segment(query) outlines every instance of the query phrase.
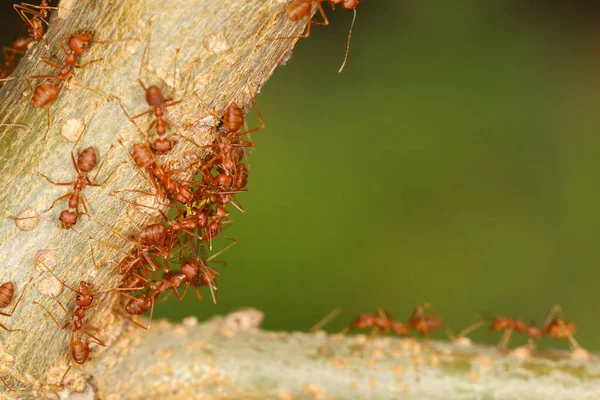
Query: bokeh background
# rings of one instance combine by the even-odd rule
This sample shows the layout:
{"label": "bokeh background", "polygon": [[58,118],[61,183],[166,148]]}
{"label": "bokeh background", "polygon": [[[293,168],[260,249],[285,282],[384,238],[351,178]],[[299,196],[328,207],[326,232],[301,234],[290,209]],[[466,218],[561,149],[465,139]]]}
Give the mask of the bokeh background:
{"label": "bokeh background", "polygon": [[[266,329],[306,330],[334,308],[341,307],[346,311],[326,327],[338,331],[358,314],[386,307],[398,318],[406,320],[414,307],[426,301],[433,304],[450,327],[459,331],[476,312],[514,316],[541,324],[554,303],[564,306],[567,318],[578,323],[577,339],[588,349],[600,351],[599,287],[600,219],[600,112],[600,50],[599,7],[580,2],[463,1],[367,0],[360,4],[348,63],[344,72],[338,75],[352,14],[340,10],[329,12],[331,27],[315,27],[310,38],[299,42],[289,64],[277,70],[257,99],[268,128],[252,136],[258,147],[252,156],[249,192],[238,197],[248,213],[232,212],[235,223],[223,233],[241,242],[221,257],[228,263],[219,276],[219,305],[213,305],[208,298],[201,303],[191,294],[182,303],[173,298],[156,310],[158,315],[177,320],[191,314],[204,318],[248,305],[264,310]],[[1,13],[3,43],[9,43],[23,27],[7,1]],[[483,329],[471,336],[478,341],[495,343],[501,335]],[[539,346],[566,348],[567,344],[544,338]]]}

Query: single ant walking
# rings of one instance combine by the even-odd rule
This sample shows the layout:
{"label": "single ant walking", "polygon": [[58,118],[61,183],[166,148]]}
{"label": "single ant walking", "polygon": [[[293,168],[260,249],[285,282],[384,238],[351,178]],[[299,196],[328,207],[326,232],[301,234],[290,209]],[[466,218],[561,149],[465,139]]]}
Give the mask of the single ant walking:
{"label": "single ant walking", "polygon": [[59,219],[63,228],[70,229],[78,220],[77,208],[80,201],[84,209],[84,214],[89,215],[88,207],[84,198],[81,194],[84,186],[101,187],[110,179],[118,167],[117,165],[103,182],[99,183],[95,183],[97,177],[103,165],[107,158],[106,156],[100,165],[92,181],[84,174],[89,172],[96,166],[97,160],[97,154],[93,147],[88,147],[81,151],[76,161],[72,151],[71,156],[73,164],[78,176],[76,180],[71,182],[55,182],[42,173],[39,174],[54,185],[61,186],[69,186],[73,185],[73,191],[66,194],[56,199],[49,208],[45,210],[46,212],[52,209],[57,202],[65,198],[69,197],[68,208],[61,212]]}
{"label": "single ant walking", "polygon": [[390,313],[380,309],[378,309],[375,315],[364,313],[366,314],[361,314],[349,325],[341,332],[345,333],[349,331],[349,330],[373,328],[370,335],[373,336],[380,333],[385,334],[389,333],[390,329],[400,336],[407,336],[409,333],[409,326],[399,321],[393,321]]}
{"label": "single ant walking", "polygon": [[[62,50],[65,54],[65,65],[61,66],[45,58],[39,59],[43,62],[59,70],[59,75],[40,75],[28,76],[26,79],[33,94],[31,102],[34,108],[47,108],[48,120],[47,129],[42,140],[46,140],[51,124],[50,109],[68,81],[72,78],[72,68],[83,68],[88,65],[101,60],[102,59],[96,59],[83,64],[77,64],[77,57],[86,51],[90,43],[106,43],[90,40],[94,33],[93,31],[85,31],[80,33],[72,35],[60,41]],[[51,79],[40,84],[34,89],[31,83],[32,79]],[[78,86],[102,95],[101,93],[94,89],[82,86],[78,84]],[[68,50],[64,45],[68,39]]]}
{"label": "single ant walking", "polygon": [[[44,310],[51,318],[59,329],[64,329],[72,324],[72,330],[69,344],[70,350],[70,359],[74,360],[77,364],[83,365],[89,359],[90,353],[89,344],[95,343],[101,346],[106,347],[105,343],[90,331],[97,331],[100,329],[85,323],[86,312],[97,305],[94,303],[95,297],[99,294],[113,291],[118,293],[121,290],[138,290],[141,288],[134,288],[112,289],[96,291],[92,291],[91,288],[95,284],[84,281],[80,281],[79,288],[72,287],[59,278],[51,269],[44,265],[45,269],[62,285],[76,294],[76,303],[77,307],[71,315],[67,309],[58,299],[54,299],[69,318],[68,322],[62,325],[58,321],[54,315],[43,305],[37,301],[32,302]],[[62,383],[65,377],[71,368],[72,364],[69,365],[60,382]],[[84,340],[82,335],[87,336],[90,340]]]}
{"label": "single ant walking", "polygon": [[[142,56],[140,67],[138,71],[138,81],[145,93],[145,99],[150,108],[143,112],[131,117],[124,107],[122,103],[119,101],[124,112],[133,124],[141,131],[137,125],[135,120],[147,114],[154,113],[154,119],[147,129],[146,134],[148,135],[155,126],[158,137],[153,143],[155,150],[160,154],[166,154],[172,149],[172,143],[170,139],[165,137],[168,126],[174,127],[175,125],[172,121],[164,117],[166,109],[181,103],[184,99],[174,100],[170,98],[166,98],[159,87],[155,85],[146,86],[142,80],[141,76],[148,53],[151,35],[150,33],[145,47]],[[176,81],[177,67],[177,57],[180,49],[177,49],[174,59],[175,66],[174,69],[174,81]]]}
{"label": "single ant walking", "polygon": [[[576,329],[575,323],[565,320],[562,308],[556,304],[551,310],[546,320],[540,329],[533,324],[527,324],[519,319],[513,319],[502,315],[493,317],[490,326],[490,330],[497,331],[505,331],[498,345],[499,351],[505,352],[508,347],[513,330],[528,336],[528,350],[533,350],[535,341],[546,335],[559,339],[568,339],[574,351],[582,348],[575,339],[573,335]],[[457,335],[457,339],[464,337],[469,333],[487,323],[489,319],[486,319],[479,316],[475,321],[470,324]]]}
{"label": "single ant walking", "polygon": [[[0,287],[0,309],[3,309],[9,306],[13,299],[15,291],[15,287],[13,282],[4,282]],[[28,282],[24,286],[19,297],[13,306],[10,312],[0,311],[0,316],[11,317],[24,296],[27,287],[33,278],[30,278]],[[0,323],[0,328],[9,332],[22,331],[22,329],[10,329],[4,325]]]}
{"label": "single ant walking", "polygon": [[13,7],[18,14],[27,26],[29,37],[35,42],[40,41],[44,35],[44,28],[43,23],[48,24],[46,20],[49,10],[59,8],[49,6],[50,0],[41,0],[40,5],[38,6],[27,3],[13,4]]}

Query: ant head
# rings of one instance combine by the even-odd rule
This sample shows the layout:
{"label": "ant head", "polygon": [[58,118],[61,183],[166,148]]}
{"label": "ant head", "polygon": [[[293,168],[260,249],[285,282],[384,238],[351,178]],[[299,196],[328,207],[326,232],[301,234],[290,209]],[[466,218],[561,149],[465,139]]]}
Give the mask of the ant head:
{"label": "ant head", "polygon": [[214,182],[219,189],[226,189],[230,188],[231,184],[232,184],[233,178],[225,173],[220,173],[214,180]]}
{"label": "ant head", "polygon": [[161,89],[154,85],[152,85],[147,88],[146,93],[146,100],[148,104],[152,107],[158,107],[164,105],[165,101],[164,97],[162,93]]}
{"label": "ant head", "polygon": [[374,325],[375,323],[375,317],[374,317],[370,314],[360,314],[356,319],[351,325],[352,328],[357,328],[359,329],[364,328],[368,328]]}
{"label": "ant head", "polygon": [[219,219],[221,219],[226,217],[229,215],[229,211],[227,211],[227,209],[220,205],[216,205],[215,207],[216,211],[215,216]]}
{"label": "ant head", "polygon": [[68,210],[63,210],[60,215],[59,219],[61,222],[62,227],[66,229],[70,229],[74,224],[75,226],[78,217],[77,216],[76,212],[75,212]]}
{"label": "ant head", "polygon": [[215,237],[219,235],[221,229],[221,225],[220,222],[216,222],[216,221],[210,224],[208,229],[210,233],[210,237]]}
{"label": "ant head", "polygon": [[70,36],[68,46],[72,51],[74,53],[79,55],[86,51],[89,45],[91,37],[94,33],[89,31],[85,31],[76,35]]}
{"label": "ant head", "polygon": [[167,138],[159,138],[154,141],[154,147],[159,154],[166,154],[171,150],[172,144],[171,146],[171,141]]}
{"label": "ant head", "polygon": [[209,220],[208,214],[207,214],[204,212],[199,212],[197,214],[196,213],[197,223],[200,228],[205,228],[208,223],[208,218]]}

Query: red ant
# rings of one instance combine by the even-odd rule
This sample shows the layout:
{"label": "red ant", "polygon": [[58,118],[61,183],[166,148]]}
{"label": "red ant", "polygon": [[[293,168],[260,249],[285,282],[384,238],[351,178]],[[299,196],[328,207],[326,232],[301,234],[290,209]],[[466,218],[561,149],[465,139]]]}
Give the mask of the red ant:
{"label": "red ant", "polygon": [[[47,271],[65,287],[76,293],[76,303],[77,307],[72,315],[59,300],[55,298],[55,300],[69,318],[69,321],[62,326],[52,313],[44,306],[36,301],[32,302],[44,310],[52,319],[59,329],[65,329],[67,326],[72,325],[72,330],[70,340],[70,358],[82,366],[89,358],[90,354],[89,343],[95,343],[103,347],[107,346],[103,341],[90,332],[90,330],[96,331],[100,329],[83,322],[87,311],[95,306],[94,301],[96,295],[112,291],[129,290],[139,290],[140,288],[109,289],[94,292],[89,288],[95,284],[84,281],[80,281],[78,289],[67,284],[62,280],[49,268],[44,265]],[[61,383],[71,368],[71,363],[63,375]],[[88,336],[92,341],[86,341],[82,339],[82,335]]]}
{"label": "red ant", "polygon": [[[44,35],[44,28],[42,22],[46,23],[48,26],[48,22],[44,19],[48,17],[48,10],[55,9],[58,8],[49,6],[50,0],[42,0],[39,6],[26,3],[17,4],[13,4],[13,7],[18,14],[27,26],[30,38],[35,42],[40,41]],[[29,14],[32,18],[28,17]]]}
{"label": "red ant", "polygon": [[[150,107],[149,109],[132,117],[131,118],[121,103],[121,106],[124,112],[133,124],[137,126],[134,120],[150,113],[154,113],[154,120],[147,129],[147,135],[156,125],[156,133],[160,137],[153,142],[154,147],[159,154],[166,154],[171,150],[172,146],[171,140],[164,137],[167,131],[167,126],[176,126],[171,120],[164,118],[164,114],[166,109],[182,102],[182,99],[174,101],[170,98],[165,98],[160,88],[155,85],[146,86],[141,79],[141,74],[144,67],[144,62],[147,57],[151,34],[149,34],[147,42],[142,55],[142,59],[138,74],[138,81],[145,93],[145,98],[147,103]],[[176,62],[179,49],[177,49],[174,59],[175,63],[174,75],[176,80],[177,66]]]}
{"label": "red ant", "polygon": [[[33,108],[40,108],[47,107],[48,119],[48,126],[43,139],[46,139],[51,125],[50,108],[53,104],[67,82],[72,78],[72,68],[82,68],[101,59],[92,60],[84,64],[77,64],[77,57],[86,51],[90,43],[103,43],[105,42],[91,41],[94,31],[85,31],[78,34],[72,35],[60,41],[62,50],[65,54],[65,66],[61,66],[45,58],[39,59],[45,63],[56,68],[60,71],[58,75],[40,75],[30,76],[26,78],[31,90],[33,91],[32,104]],[[47,79],[52,78],[50,82],[47,81],[40,84],[34,89],[31,83],[31,79]],[[93,89],[78,85],[80,87],[99,93],[99,92]],[[65,40],[68,40],[68,44],[69,50],[65,47]],[[56,87],[57,82],[61,83]]]}
{"label": "red ant", "polygon": [[442,325],[442,322],[434,308],[428,302],[423,305],[416,308],[411,315],[411,316],[407,325],[412,328],[419,333],[423,334],[427,339],[430,333],[435,330]]}
{"label": "red ant", "polygon": [[[513,330],[528,335],[528,347],[531,351],[534,345],[534,341],[541,338],[546,335],[559,339],[569,339],[574,350],[582,348],[575,339],[573,335],[576,329],[576,325],[572,322],[565,320],[561,306],[554,305],[541,329],[533,324],[529,325],[518,319],[514,319],[504,316],[496,316],[492,318],[492,323],[489,330],[498,331],[504,331],[503,336],[497,347],[503,352],[507,349]],[[485,324],[488,321],[479,317],[474,322],[470,324],[458,334],[456,338],[462,338],[467,334]],[[559,318],[553,318],[558,314]]]}
{"label": "red ant", "polygon": [[[174,293],[178,300],[182,300],[186,293],[189,286],[191,285],[198,298],[203,299],[198,290],[198,286],[207,286],[210,288],[214,303],[218,303],[216,294],[217,288],[216,279],[219,272],[205,265],[237,243],[236,241],[218,252],[212,255],[204,262],[201,258],[195,257],[191,257],[187,262],[183,263],[180,270],[171,270],[166,272],[160,281],[147,286],[145,293],[135,296],[124,294],[126,296],[131,298],[125,306],[125,312],[130,315],[140,315],[150,311],[150,313],[147,326],[142,325],[123,313],[123,317],[145,330],[149,330],[152,322],[155,303],[158,296],[164,292]],[[177,290],[182,284],[186,284],[182,295]]]}
{"label": "red ant", "polygon": [[[170,177],[173,173],[179,171],[172,171],[166,170],[156,162],[156,156],[148,146],[144,144],[134,144],[132,153],[128,150],[120,140],[119,142],[132,158],[138,169],[146,169],[150,176],[149,184],[157,190],[159,198],[164,198],[163,187],[174,196],[174,199],[183,203],[188,203],[194,201],[194,192],[190,187]],[[140,193],[148,195],[154,194],[135,190],[129,190],[127,191]]]}
{"label": "red ant", "polygon": [[23,37],[17,37],[10,46],[4,46],[2,49],[4,57],[4,64],[0,68],[0,80],[5,80],[12,72],[15,68],[19,60],[19,56],[24,55],[31,40],[31,39]]}
{"label": "red ant", "polygon": [[73,185],[73,191],[62,196],[56,199],[49,208],[45,210],[47,212],[53,208],[56,202],[70,196],[67,209],[62,211],[59,218],[63,228],[70,229],[78,220],[77,207],[80,201],[85,211],[86,216],[89,212],[85,200],[81,194],[84,186],[101,187],[109,180],[119,166],[117,166],[102,183],[94,183],[101,169],[106,157],[104,159],[102,163],[99,167],[92,181],[83,173],[88,173],[96,166],[97,158],[97,154],[93,147],[88,147],[80,152],[76,162],[73,152],[71,152],[72,161],[78,176],[75,182],[65,182],[59,183],[53,181],[45,175],[40,173],[40,175],[54,185],[63,186],[69,186]]}
{"label": "red ant", "polygon": [[[290,21],[295,22],[306,19],[308,19],[307,27],[305,31],[302,35],[297,36],[281,37],[269,39],[270,40],[295,39],[308,38],[310,34],[311,25],[317,25],[326,26],[330,24],[323,9],[321,3],[325,1],[329,3],[332,9],[335,9],[335,4],[341,4],[342,8],[347,11],[353,11],[354,15],[352,23],[350,28],[344,61],[338,72],[342,72],[345,66],[348,57],[353,28],[356,20],[356,9],[359,4],[359,0],[294,0],[288,7],[286,14],[286,18]],[[316,4],[318,10],[323,19],[323,22],[312,21],[312,10],[313,4]]]}
{"label": "red ant", "polygon": [[378,333],[387,334],[391,328],[398,336],[407,336],[409,333],[409,326],[401,322],[393,321],[391,315],[387,312],[379,308],[376,315],[366,314],[361,314],[347,327],[343,331],[344,333],[350,330],[372,328],[371,336],[378,334]]}
{"label": "red ant", "polygon": [[[15,287],[13,282],[4,282],[0,287],[0,309],[6,308],[12,302],[14,295]],[[10,312],[6,312],[0,311],[1,316],[11,317],[24,296],[27,287],[33,278],[30,278],[28,282],[24,286],[19,297],[13,306]],[[1,328],[9,332],[22,331],[22,329],[10,329],[4,325],[0,323],[0,328]]]}

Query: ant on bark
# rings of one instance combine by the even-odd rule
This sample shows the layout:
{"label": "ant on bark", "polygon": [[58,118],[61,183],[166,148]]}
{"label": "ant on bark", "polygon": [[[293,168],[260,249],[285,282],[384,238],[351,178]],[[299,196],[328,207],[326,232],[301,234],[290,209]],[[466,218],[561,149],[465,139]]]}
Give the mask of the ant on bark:
{"label": "ant on bark", "polygon": [[[141,130],[136,123],[135,120],[148,114],[153,113],[155,118],[147,129],[145,138],[155,126],[158,137],[153,143],[154,149],[161,155],[167,154],[172,149],[172,143],[170,139],[165,137],[168,126],[174,127],[175,125],[172,121],[164,117],[166,109],[181,103],[184,99],[175,100],[165,97],[161,89],[155,85],[146,86],[142,80],[141,76],[147,56],[151,37],[151,32],[148,36],[148,40],[144,49],[140,66],[138,73],[138,82],[145,92],[145,99],[150,108],[145,111],[134,116],[130,116],[119,99],[118,99],[124,112],[129,119],[141,133]],[[174,59],[174,81],[176,81],[177,69],[177,57],[179,53],[179,49],[177,49]]]}
{"label": "ant on bark", "polygon": [[48,24],[46,20],[49,10],[59,8],[55,7],[49,6],[50,0],[42,0],[39,6],[27,3],[13,4],[13,7],[18,14],[27,26],[29,37],[35,42],[40,41],[44,35],[44,28],[43,23]]}
{"label": "ant on bark", "polygon": [[[91,41],[94,31],[86,31],[69,36],[60,42],[61,47],[65,55],[65,65],[61,66],[45,58],[39,59],[44,63],[58,69],[59,75],[40,75],[28,76],[26,79],[33,94],[31,102],[34,108],[47,108],[48,118],[48,125],[43,140],[46,140],[51,125],[50,108],[64,88],[65,83],[69,82],[72,77],[72,68],[81,68],[103,59],[95,59],[83,64],[77,64],[77,57],[86,51],[90,43],[105,43],[107,42]],[[48,79],[51,78],[51,81],[45,81],[40,84],[34,89],[31,83],[32,79]],[[89,88],[78,84],[78,86],[104,96],[95,89]],[[68,50],[64,45],[68,39]]]}
{"label": "ant on bark", "polygon": [[119,166],[115,167],[105,180],[100,183],[95,183],[97,177],[103,165],[107,158],[106,156],[100,165],[92,181],[84,174],[89,172],[96,166],[97,160],[97,154],[93,147],[88,147],[81,151],[76,162],[73,152],[71,152],[71,157],[73,164],[78,176],[76,180],[71,182],[55,182],[45,175],[40,173],[40,175],[54,185],[61,186],[69,186],[73,185],[73,191],[66,194],[56,199],[49,208],[45,210],[46,212],[52,209],[57,202],[65,198],[69,197],[68,208],[62,211],[59,218],[63,228],[70,229],[78,220],[77,208],[80,201],[84,209],[84,214],[89,215],[89,211],[84,198],[81,194],[84,186],[101,187],[110,179]]}
{"label": "ant on bark", "polygon": [[[70,358],[78,364],[82,365],[89,359],[90,353],[89,344],[95,343],[101,346],[106,347],[105,343],[90,331],[97,331],[101,329],[83,322],[87,311],[97,306],[94,302],[96,295],[108,292],[120,292],[120,290],[139,290],[140,288],[134,288],[112,289],[96,291],[92,291],[91,288],[95,284],[81,280],[79,284],[79,288],[72,287],[59,278],[51,269],[44,265],[47,271],[63,286],[67,288],[76,294],[76,303],[77,307],[71,315],[61,301],[55,298],[54,299],[69,318],[68,322],[62,325],[58,321],[54,315],[43,305],[37,301],[32,302],[44,310],[51,318],[60,330],[72,325],[72,328],[69,345],[70,351]],[[61,384],[72,366],[71,362],[62,377],[60,383]],[[87,336],[90,340],[83,340],[82,335]]]}
{"label": "ant on bark", "polygon": [[[576,324],[572,322],[565,320],[563,310],[559,305],[555,305],[551,310],[549,314],[541,328],[536,327],[535,324],[527,324],[519,319],[513,319],[502,315],[493,317],[491,323],[490,330],[497,331],[505,331],[497,347],[504,353],[508,347],[513,331],[520,333],[526,334],[528,338],[528,348],[531,352],[534,348],[535,341],[547,335],[557,339],[568,339],[574,351],[582,349],[575,339],[573,335],[576,329]],[[465,337],[467,334],[488,323],[489,318],[482,318],[479,314],[475,320],[459,333],[456,337],[458,339]]]}

